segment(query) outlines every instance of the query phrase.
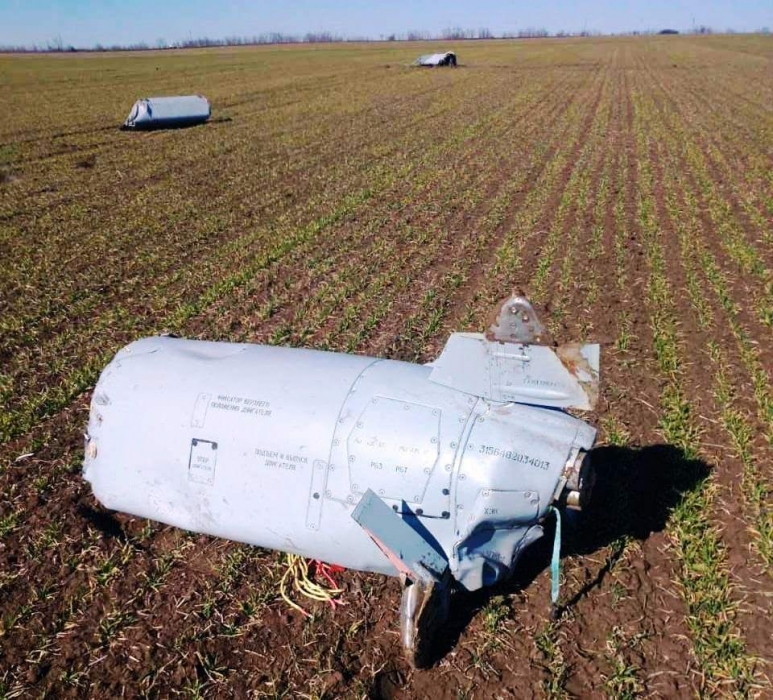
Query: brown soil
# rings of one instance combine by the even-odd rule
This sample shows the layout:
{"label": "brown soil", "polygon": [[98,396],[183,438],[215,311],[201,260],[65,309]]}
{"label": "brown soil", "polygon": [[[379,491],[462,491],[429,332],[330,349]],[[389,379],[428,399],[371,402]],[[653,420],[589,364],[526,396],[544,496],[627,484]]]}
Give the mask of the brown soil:
{"label": "brown soil", "polygon": [[[656,104],[653,128],[675,118],[708,160],[708,175],[717,183],[723,174],[707,148],[727,149],[728,163],[743,163],[742,140],[709,137],[710,122],[719,135],[750,114],[759,114],[750,80],[766,50],[748,38],[718,38],[656,46],[648,40],[537,43],[515,51],[512,44],[476,42],[467,70],[419,73],[395,66],[391,47],[352,47],[346,59],[327,49],[301,66],[291,48],[182,54],[229,117],[206,131],[115,139],[98,119],[76,130],[16,92],[29,114],[0,128],[0,140],[12,144],[0,195],[0,266],[15,282],[0,286],[0,303],[25,323],[1,325],[3,411],[13,419],[48,386],[84,379],[71,398],[36,408],[34,424],[0,446],[0,697],[118,697],[512,698],[641,696],[679,699],[734,691],[707,684],[681,582],[671,513],[687,494],[717,488],[709,518],[721,533],[743,657],[759,659],[749,696],[769,694],[772,583],[755,548],[753,522],[740,487],[744,469],[723,426],[705,345],[712,339],[724,349],[739,409],[756,436],[753,449],[769,485],[765,431],[736,342],[713,295],[714,326],[703,328],[690,302],[680,246],[666,202],[670,143],[645,139],[655,210],[680,339],[681,379],[699,434],[699,460],[663,440],[661,398],[668,379],[658,370],[647,290],[650,278],[638,202],[642,173],[637,137],[643,95]],[[80,476],[94,355],[141,335],[160,332],[186,303],[198,303],[220,280],[245,268],[306,227],[315,232],[212,299],[181,324],[184,334],[210,338],[302,344],[427,361],[436,355],[452,329],[482,329],[492,302],[517,287],[528,289],[556,227],[560,235],[547,275],[541,312],[556,323],[557,341],[601,341],[603,386],[598,408],[584,417],[601,431],[593,459],[599,476],[593,500],[564,530],[562,604],[551,618],[549,568],[552,531],[525,554],[513,579],[491,590],[454,596],[450,620],[435,644],[429,669],[414,671],[403,658],[397,633],[400,586],[396,579],[350,571],[340,574],[342,607],[310,603],[311,620],[288,608],[278,595],[282,555],[104,510]],[[768,373],[771,369],[764,328],[744,304],[748,286],[728,257],[710,217],[701,210],[699,224]],[[694,130],[686,116],[700,103],[678,100],[678,85],[699,85],[711,70],[751,101],[740,117],[717,107]],[[101,115],[120,112],[120,60],[108,56],[67,59],[106,61]],[[512,268],[499,266],[513,244],[513,228],[525,211],[534,223]],[[152,230],[170,225],[167,237],[136,237],[143,207],[157,207]],[[729,193],[732,220],[754,242],[761,234]],[[589,135],[605,107],[610,108],[607,131],[585,151]],[[339,210],[347,195],[368,193],[341,217],[321,218]],[[622,241],[626,285],[617,286],[618,242]],[[688,172],[682,182],[704,206],[696,178]],[[63,67],[52,59],[40,59],[47,80]],[[597,258],[589,257],[595,225],[603,227]],[[136,165],[138,176],[122,187],[118,174]],[[630,322],[628,347],[618,347],[624,317]],[[577,197],[576,182],[588,172],[585,203]],[[51,257],[57,245],[66,250],[70,266]],[[66,106],[64,84],[55,82],[52,94]],[[439,309],[439,331],[421,336]],[[287,67],[282,76],[267,68],[268,58]],[[559,224],[556,218],[563,196],[571,198]],[[686,68],[673,77],[674,51]],[[492,224],[492,204],[507,195]],[[608,171],[606,202],[598,184]],[[24,309],[24,283],[34,308]],[[545,177],[557,157],[563,167]],[[27,85],[15,70],[14,86]]]}

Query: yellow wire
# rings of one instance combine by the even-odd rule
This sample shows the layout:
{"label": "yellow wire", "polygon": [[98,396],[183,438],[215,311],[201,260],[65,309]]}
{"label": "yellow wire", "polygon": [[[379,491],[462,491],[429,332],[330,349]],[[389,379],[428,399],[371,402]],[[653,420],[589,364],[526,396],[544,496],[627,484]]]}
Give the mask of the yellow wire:
{"label": "yellow wire", "polygon": [[[292,572],[294,567],[292,562],[288,561],[288,565],[280,581],[280,594],[283,600],[292,608],[298,611],[306,617],[310,617],[310,613],[290,599],[286,591],[286,583],[287,579]],[[289,557],[294,555],[287,555]]]}
{"label": "yellow wire", "polygon": [[343,589],[328,587],[315,582],[309,577],[309,569],[307,559],[295,554],[287,554],[287,567],[280,581],[280,594],[284,601],[292,608],[310,618],[310,613],[291,599],[287,592],[288,579],[292,579],[292,587],[303,596],[312,600],[324,602],[333,601],[336,596],[343,592]]}

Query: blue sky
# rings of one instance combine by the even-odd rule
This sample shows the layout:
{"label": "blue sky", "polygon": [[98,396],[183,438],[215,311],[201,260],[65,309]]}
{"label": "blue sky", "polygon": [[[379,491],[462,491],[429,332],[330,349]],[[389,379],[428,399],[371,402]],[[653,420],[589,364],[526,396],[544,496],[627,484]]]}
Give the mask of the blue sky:
{"label": "blue sky", "polygon": [[633,0],[628,2],[603,0],[547,0],[543,2],[507,0],[479,0],[460,2],[452,0],[394,0],[387,2],[356,0],[287,0],[283,2],[258,0],[0,0],[0,45],[45,44],[60,35],[63,44],[84,45],[145,42],[152,44],[161,39],[171,42],[191,37],[249,36],[272,31],[294,34],[326,30],[340,35],[378,37],[417,29],[434,33],[449,27],[488,28],[495,34],[533,27],[557,31],[597,30],[605,33],[668,27],[684,30],[696,24],[708,25],[717,30],[753,31],[765,26],[773,28],[773,0],[741,0],[721,2],[714,0]]}

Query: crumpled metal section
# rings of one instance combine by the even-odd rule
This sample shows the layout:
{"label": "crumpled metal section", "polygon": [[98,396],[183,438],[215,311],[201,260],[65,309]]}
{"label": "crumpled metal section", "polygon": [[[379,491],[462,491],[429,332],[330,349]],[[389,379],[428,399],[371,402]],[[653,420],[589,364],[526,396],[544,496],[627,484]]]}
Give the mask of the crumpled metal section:
{"label": "crumpled metal section", "polygon": [[439,53],[423,55],[414,61],[413,65],[417,66],[430,67],[451,66],[455,67],[457,64],[457,58],[455,52],[442,52],[444,53]]}

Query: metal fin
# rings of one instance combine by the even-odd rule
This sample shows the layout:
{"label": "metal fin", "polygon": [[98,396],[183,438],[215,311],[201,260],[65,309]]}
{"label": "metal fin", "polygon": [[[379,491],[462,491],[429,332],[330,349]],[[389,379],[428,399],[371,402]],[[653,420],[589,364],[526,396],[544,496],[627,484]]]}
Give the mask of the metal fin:
{"label": "metal fin", "polygon": [[501,304],[493,323],[485,334],[469,333],[455,333],[450,336],[440,356],[428,365],[432,368],[430,381],[482,398],[503,403],[513,402],[557,408],[573,408],[588,410],[594,408],[598,400],[600,350],[598,345],[571,343],[555,347],[529,300],[517,291]]}
{"label": "metal fin", "polygon": [[599,388],[599,345],[569,344],[555,348],[539,345],[518,344],[490,341],[482,334],[455,333],[450,336],[440,356],[432,364],[431,381],[481,398],[504,403],[513,402],[557,408],[574,408],[588,411],[596,405]]}

